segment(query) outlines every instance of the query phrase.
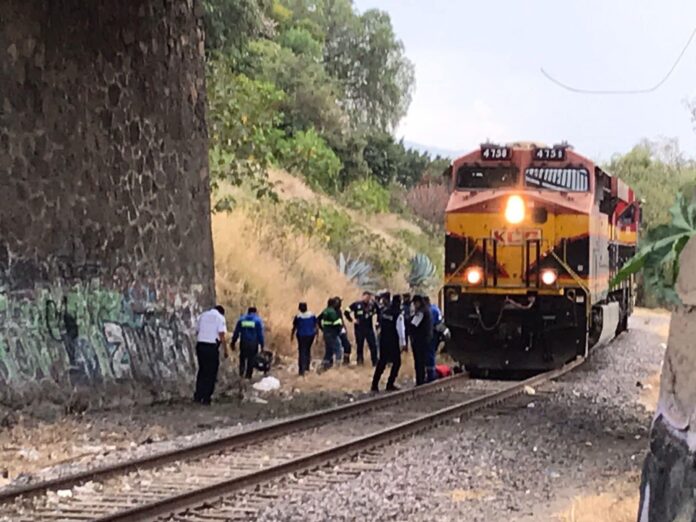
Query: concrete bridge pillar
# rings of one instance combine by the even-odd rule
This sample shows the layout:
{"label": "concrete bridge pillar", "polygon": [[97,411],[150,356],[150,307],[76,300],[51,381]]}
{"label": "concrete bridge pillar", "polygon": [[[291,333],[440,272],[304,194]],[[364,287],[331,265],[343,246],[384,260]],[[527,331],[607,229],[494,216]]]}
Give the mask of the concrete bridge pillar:
{"label": "concrete bridge pillar", "polygon": [[200,0],[3,0],[0,9],[0,401],[22,404],[40,395],[66,402],[78,389],[86,389],[94,400],[113,399],[112,387],[150,389],[154,395],[187,393],[187,381],[194,368],[192,329],[197,311],[214,303],[214,277],[209,198],[202,6]]}

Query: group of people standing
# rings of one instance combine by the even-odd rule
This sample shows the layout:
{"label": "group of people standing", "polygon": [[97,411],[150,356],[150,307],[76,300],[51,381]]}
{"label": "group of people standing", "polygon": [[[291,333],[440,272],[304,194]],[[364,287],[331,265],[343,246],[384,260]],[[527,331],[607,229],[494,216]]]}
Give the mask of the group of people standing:
{"label": "group of people standing", "polygon": [[[350,364],[352,347],[347,334],[347,322],[353,323],[356,345],[357,365],[364,365],[364,349],[367,344],[374,372],[371,390],[378,391],[381,378],[387,366],[391,365],[386,387],[388,391],[397,390],[396,381],[401,365],[401,354],[412,347],[417,386],[436,379],[436,353],[440,338],[439,332],[442,321],[441,311],[427,296],[393,295],[385,291],[375,296],[369,292],[364,292],[362,298],[344,309],[341,297],[330,298],[325,309],[317,316],[310,311],[306,303],[300,303],[298,313],[293,319],[291,339],[297,339],[299,375],[303,375],[310,370],[312,346],[319,332],[323,334],[325,350],[321,369],[325,370],[336,364]],[[225,347],[227,332],[224,307],[218,305],[198,317],[196,353],[199,367],[193,401],[209,405],[216,383],[220,359],[219,348],[223,346],[224,358],[229,357]],[[240,341],[239,375],[250,380],[255,368],[266,371],[270,368],[270,360],[265,356],[264,324],[254,306],[237,320],[230,345],[232,351]]]}
{"label": "group of people standing", "polygon": [[[291,337],[297,339],[299,374],[304,375],[310,368],[311,348],[319,330],[323,334],[325,350],[321,369],[327,369],[338,363],[349,364],[352,348],[348,338],[346,321],[353,323],[356,345],[357,365],[364,365],[364,348],[367,343],[374,372],[372,386],[373,391],[379,391],[379,383],[387,365],[392,365],[386,387],[389,391],[398,389],[395,383],[401,366],[401,353],[407,350],[410,342],[413,353],[417,386],[437,378],[435,358],[440,336],[438,331],[442,321],[441,310],[426,296],[392,295],[388,292],[382,292],[376,296],[369,292],[364,292],[362,298],[343,310],[341,297],[330,298],[325,309],[317,316],[309,311],[306,303],[299,303],[299,313],[294,317]],[[378,335],[375,334],[375,316]]]}

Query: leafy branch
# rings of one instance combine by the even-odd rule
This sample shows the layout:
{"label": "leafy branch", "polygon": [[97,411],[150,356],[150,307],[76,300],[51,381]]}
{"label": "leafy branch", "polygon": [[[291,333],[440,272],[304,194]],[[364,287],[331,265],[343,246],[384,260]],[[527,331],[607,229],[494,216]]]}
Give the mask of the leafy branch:
{"label": "leafy branch", "polygon": [[670,209],[671,223],[658,226],[648,232],[643,246],[632,259],[625,264],[612,281],[612,285],[616,285],[643,270],[645,281],[645,285],[651,288],[667,302],[674,304],[679,304],[680,300],[675,288],[676,283],[679,272],[679,258],[683,249],[691,237],[696,235],[696,201],[687,201],[683,194],[679,193],[674,204]]}

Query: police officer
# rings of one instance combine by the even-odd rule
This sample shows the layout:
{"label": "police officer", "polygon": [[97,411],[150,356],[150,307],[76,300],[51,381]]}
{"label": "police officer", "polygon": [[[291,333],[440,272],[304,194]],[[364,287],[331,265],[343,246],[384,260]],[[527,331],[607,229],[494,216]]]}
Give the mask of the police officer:
{"label": "police officer", "polygon": [[325,352],[322,365],[323,369],[327,369],[333,366],[334,355],[339,355],[341,351],[341,346],[340,335],[343,328],[343,324],[340,313],[337,309],[336,298],[332,298],[327,301],[327,306],[321,313],[318,318],[319,324],[323,334],[325,345]]}
{"label": "police officer", "polygon": [[358,365],[364,365],[364,360],[363,354],[365,341],[367,342],[370,352],[372,366],[375,367],[378,360],[378,352],[373,322],[373,317],[376,312],[376,307],[371,293],[366,291],[362,296],[362,300],[352,303],[346,312],[346,316],[350,322],[354,322],[354,328],[356,344],[357,360]]}
{"label": "police officer", "polygon": [[379,359],[374,372],[371,390],[376,393],[379,389],[379,382],[387,364],[391,364],[391,368],[386,387],[386,391],[394,391],[398,390],[395,383],[401,364],[401,348],[405,346],[406,341],[405,336],[405,330],[401,299],[400,295],[395,295],[392,300],[390,306],[380,313],[380,350]]}
{"label": "police officer", "polygon": [[315,315],[309,311],[306,303],[301,302],[298,307],[299,313],[294,317],[291,334],[291,339],[296,336],[298,344],[298,361],[299,375],[302,376],[310,369],[311,355],[311,349],[317,333],[317,319]]}
{"label": "police officer", "polygon": [[241,337],[240,347],[239,368],[240,377],[244,377],[248,379],[252,378],[254,368],[259,347],[263,350],[264,346],[264,325],[255,307],[250,307],[245,315],[241,316],[237,323],[234,331],[231,345],[234,351],[236,343]]}
{"label": "police officer", "polygon": [[424,298],[417,294],[413,299],[413,315],[410,321],[409,330],[411,337],[412,348],[414,361],[416,384],[418,387],[426,382],[427,374],[426,369],[429,351],[432,343],[432,335],[433,331],[432,322],[432,314],[430,308],[426,303]]}
{"label": "police officer", "polygon": [[431,339],[426,359],[426,370],[427,382],[435,381],[437,377],[435,371],[436,361],[436,355],[440,340],[439,331],[440,324],[442,323],[442,312],[436,304],[432,303],[428,295],[423,298],[426,308],[430,310],[432,325]]}

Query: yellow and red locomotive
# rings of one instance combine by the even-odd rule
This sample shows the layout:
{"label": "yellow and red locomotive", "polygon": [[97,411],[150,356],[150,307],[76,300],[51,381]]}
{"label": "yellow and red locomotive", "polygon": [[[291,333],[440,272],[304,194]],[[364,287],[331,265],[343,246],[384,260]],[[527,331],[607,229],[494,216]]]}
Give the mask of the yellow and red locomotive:
{"label": "yellow and red locomotive", "polygon": [[633,307],[633,281],[627,281],[618,286],[610,286],[612,277],[635,252],[641,211],[633,192],[622,180],[612,176],[565,144],[551,147],[530,143],[514,143],[509,145],[483,144],[481,148],[455,160],[450,168],[452,190],[446,213],[445,279],[443,294],[445,321],[451,333],[447,351],[473,373],[495,370],[544,370],[559,367],[578,356],[585,356],[590,347],[610,339],[625,329]]}

